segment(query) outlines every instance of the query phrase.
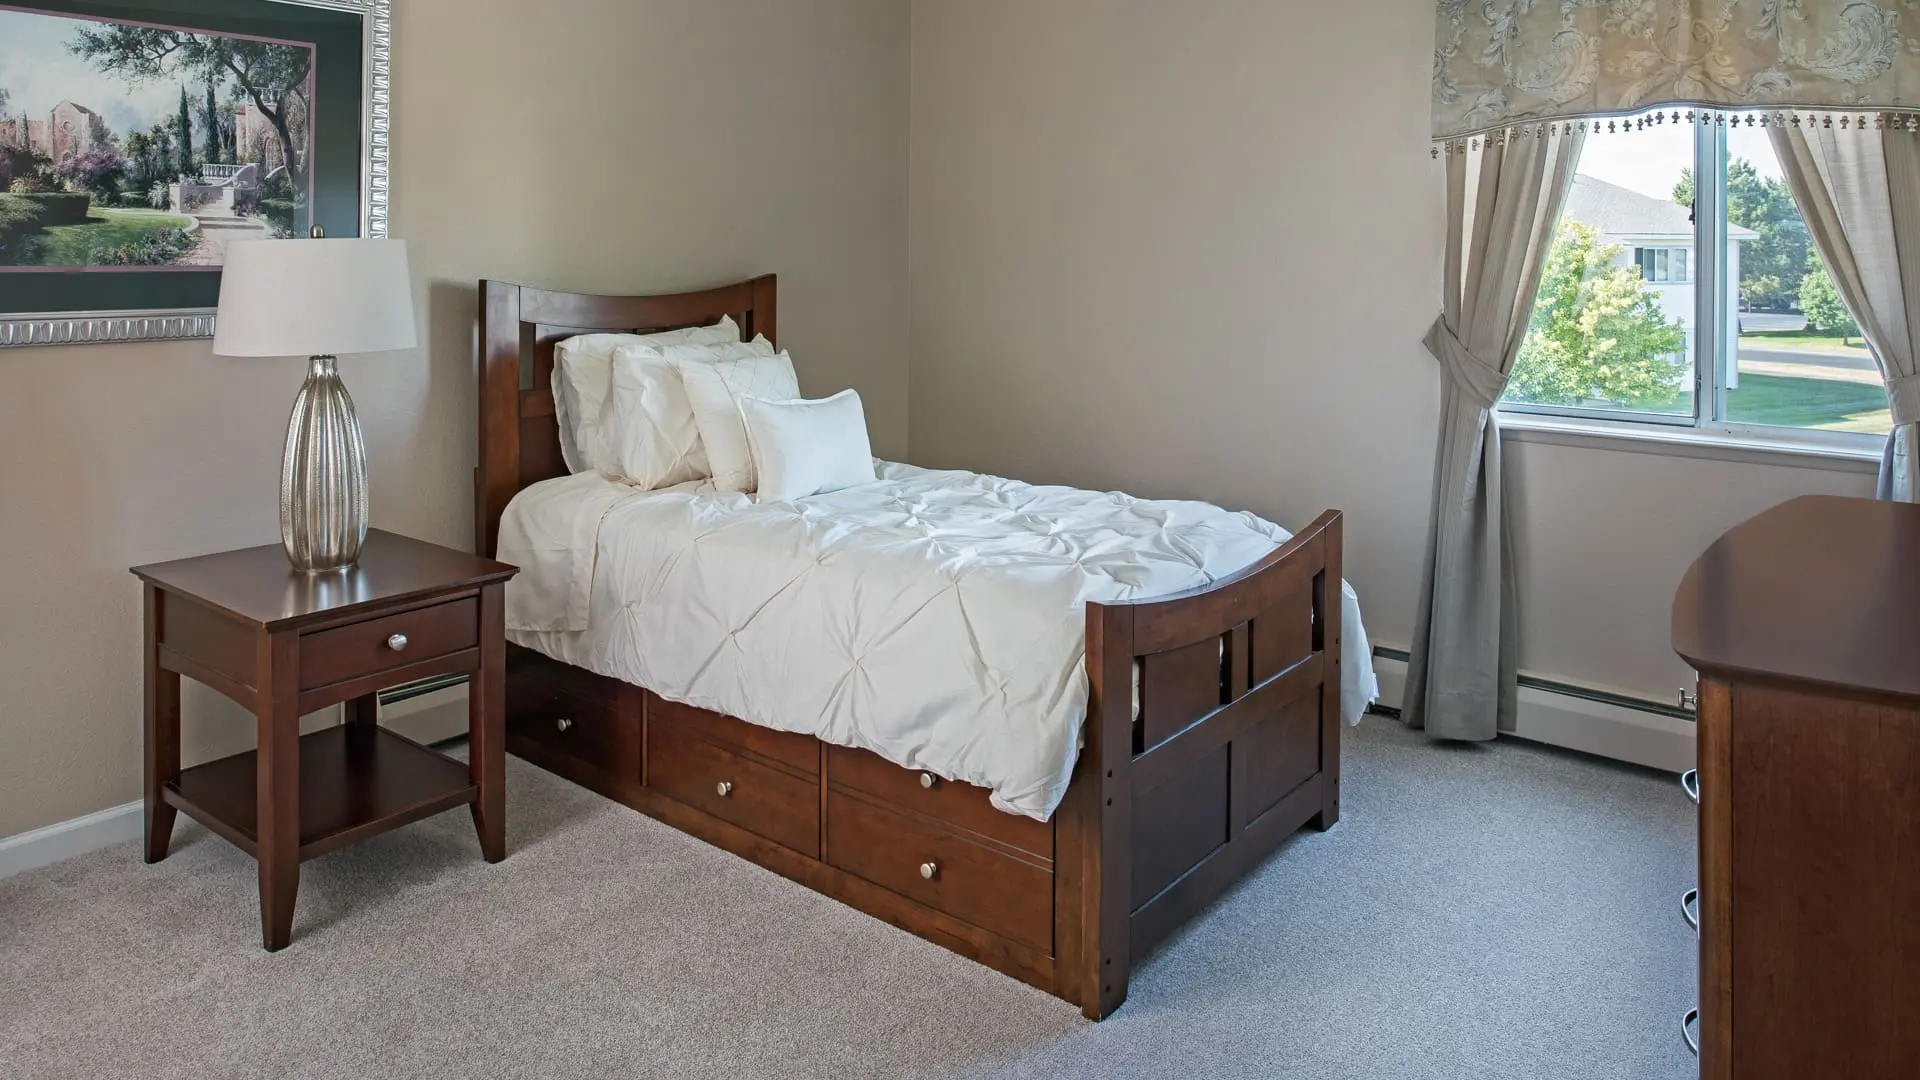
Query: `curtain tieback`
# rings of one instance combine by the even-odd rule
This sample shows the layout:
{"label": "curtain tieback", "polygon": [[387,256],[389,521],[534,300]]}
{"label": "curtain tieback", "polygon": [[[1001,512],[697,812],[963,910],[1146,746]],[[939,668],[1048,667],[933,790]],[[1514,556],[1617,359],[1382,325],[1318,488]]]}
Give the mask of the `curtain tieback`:
{"label": "curtain tieback", "polygon": [[1890,402],[1893,424],[1898,425],[1920,423],[1920,375],[1894,376],[1887,381],[1887,389]]}
{"label": "curtain tieback", "polygon": [[[1425,346],[1438,361],[1452,384],[1484,410],[1493,410],[1508,382],[1507,373],[1469,350],[1446,324],[1444,317],[1436,320],[1425,339]],[[1920,400],[1920,387],[1916,387],[1917,400]]]}

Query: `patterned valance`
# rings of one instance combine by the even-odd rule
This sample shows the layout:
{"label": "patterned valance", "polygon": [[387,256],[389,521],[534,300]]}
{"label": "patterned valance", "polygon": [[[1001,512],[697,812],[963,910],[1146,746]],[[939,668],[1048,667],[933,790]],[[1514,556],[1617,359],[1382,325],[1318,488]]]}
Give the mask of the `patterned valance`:
{"label": "patterned valance", "polygon": [[1434,72],[1433,137],[1441,140],[1533,121],[1619,116],[1660,105],[1920,110],[1920,4],[1912,0],[1440,0]]}

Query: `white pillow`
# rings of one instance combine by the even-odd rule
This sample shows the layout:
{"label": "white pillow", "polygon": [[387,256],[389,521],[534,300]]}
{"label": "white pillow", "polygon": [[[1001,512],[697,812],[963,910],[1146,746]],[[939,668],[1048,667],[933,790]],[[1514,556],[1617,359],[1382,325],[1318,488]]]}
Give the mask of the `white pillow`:
{"label": "white pillow", "polygon": [[671,361],[681,375],[695,417],[716,490],[727,492],[753,492],[756,486],[754,467],[741,413],[740,399],[751,396],[774,400],[799,399],[798,380],[788,354],[782,352],[772,356],[733,357],[706,362],[682,359]]}
{"label": "white pillow", "polygon": [[610,393],[614,350],[625,344],[675,345],[739,343],[740,327],[728,316],[715,325],[643,335],[603,333],[584,334],[557,342],[552,385],[563,459],[571,473],[596,470],[614,473],[612,457],[600,434],[606,399]]}
{"label": "white pillow", "polygon": [[611,392],[601,430],[613,459],[609,471],[632,484],[650,490],[708,477],[711,469],[685,383],[674,363],[705,364],[727,359],[775,355],[772,345],[761,335],[751,342],[716,345],[622,345],[614,351]]}
{"label": "white pillow", "polygon": [[856,391],[849,389],[822,400],[766,400],[751,396],[741,398],[740,409],[757,471],[759,502],[786,501],[875,481],[876,475],[862,403]]}

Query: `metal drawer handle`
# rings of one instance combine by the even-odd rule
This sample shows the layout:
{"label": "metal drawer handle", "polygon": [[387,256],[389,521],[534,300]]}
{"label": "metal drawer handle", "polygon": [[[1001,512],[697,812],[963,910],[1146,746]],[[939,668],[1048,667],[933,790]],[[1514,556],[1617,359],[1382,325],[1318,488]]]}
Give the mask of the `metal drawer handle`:
{"label": "metal drawer handle", "polygon": [[1682,912],[1683,918],[1690,928],[1697,933],[1699,929],[1698,905],[1700,896],[1698,888],[1687,891],[1682,898]]}
{"label": "metal drawer handle", "polygon": [[1700,799],[1699,773],[1697,769],[1684,772],[1680,778],[1680,783],[1687,795],[1695,805],[1699,805]]}
{"label": "metal drawer handle", "polygon": [[937,863],[933,861],[928,861],[920,864],[919,871],[921,878],[928,880],[932,880],[937,875],[939,868]]}
{"label": "metal drawer handle", "polygon": [[573,722],[570,718],[562,717],[556,720],[556,724],[557,730],[564,733],[573,726]]}
{"label": "metal drawer handle", "polygon": [[397,633],[392,635],[387,639],[386,643],[389,648],[394,651],[400,651],[405,649],[409,642],[408,638],[405,634]]}
{"label": "metal drawer handle", "polygon": [[1699,1053],[1699,1043],[1696,1037],[1694,1029],[1699,1021],[1700,1014],[1699,1009],[1695,1008],[1687,1012],[1683,1017],[1682,1036],[1689,1050],[1697,1057]]}
{"label": "metal drawer handle", "polygon": [[919,779],[919,783],[922,788],[931,790],[937,786],[938,782],[938,777],[929,772],[921,772]]}
{"label": "metal drawer handle", "polygon": [[733,789],[733,784],[728,781],[721,781],[716,784],[716,793],[722,797],[729,797]]}

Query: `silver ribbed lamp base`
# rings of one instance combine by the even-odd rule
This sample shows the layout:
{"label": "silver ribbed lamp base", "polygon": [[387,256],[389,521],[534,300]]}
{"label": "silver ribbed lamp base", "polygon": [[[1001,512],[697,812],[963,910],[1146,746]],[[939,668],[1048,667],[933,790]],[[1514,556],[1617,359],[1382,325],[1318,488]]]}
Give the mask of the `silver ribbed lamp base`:
{"label": "silver ribbed lamp base", "polygon": [[359,557],[368,528],[368,485],[364,442],[352,401],[338,375],[334,356],[313,356],[306,379],[292,409],[284,452],[280,496],[281,535],[287,555],[295,568],[316,574],[351,567]]}

